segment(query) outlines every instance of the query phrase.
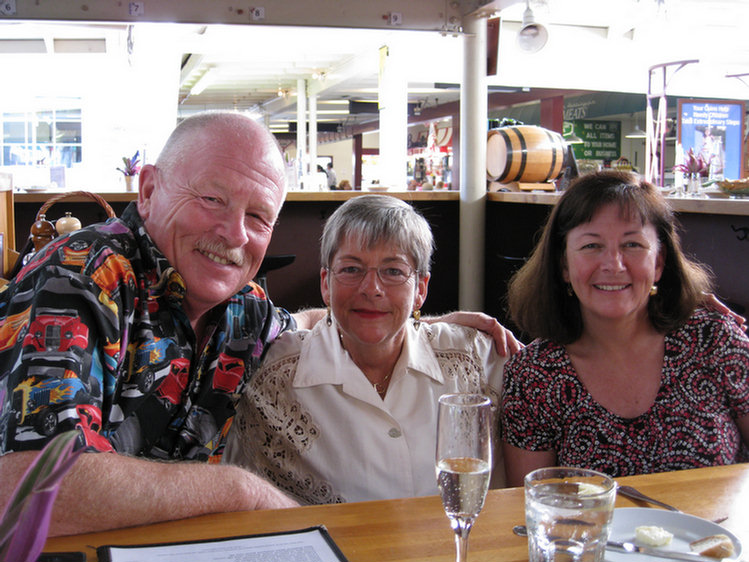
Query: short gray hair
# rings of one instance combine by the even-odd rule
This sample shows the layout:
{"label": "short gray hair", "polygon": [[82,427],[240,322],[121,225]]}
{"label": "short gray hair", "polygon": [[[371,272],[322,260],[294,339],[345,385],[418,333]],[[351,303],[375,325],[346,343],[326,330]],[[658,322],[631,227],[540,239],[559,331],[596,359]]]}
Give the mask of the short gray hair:
{"label": "short gray hair", "polygon": [[[156,167],[169,173],[176,169],[184,158],[189,158],[191,152],[204,141],[199,136],[204,133],[208,134],[213,129],[224,127],[226,131],[230,131],[236,137],[232,138],[223,137],[223,142],[233,142],[237,139],[247,138],[248,134],[253,133],[264,136],[273,143],[281,156],[283,163],[283,152],[276,138],[267,128],[245,114],[229,111],[209,110],[188,116],[177,125],[168,138],[155,163]],[[286,191],[286,179],[285,174],[282,179],[283,183],[280,187]]]}
{"label": "short gray hair", "polygon": [[326,222],[321,239],[321,267],[328,267],[343,242],[348,240],[362,248],[369,249],[381,244],[393,244],[410,257],[421,276],[429,274],[434,245],[431,229],[426,219],[409,204],[392,196],[382,195],[361,195],[348,200],[335,211]]}

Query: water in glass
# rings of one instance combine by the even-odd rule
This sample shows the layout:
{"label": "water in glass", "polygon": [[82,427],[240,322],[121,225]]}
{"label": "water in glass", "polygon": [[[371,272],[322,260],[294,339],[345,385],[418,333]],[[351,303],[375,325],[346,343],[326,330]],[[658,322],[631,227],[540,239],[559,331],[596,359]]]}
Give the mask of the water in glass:
{"label": "water in glass", "polygon": [[525,484],[526,524],[528,529],[530,562],[560,561],[565,562],[598,562],[602,560],[609,534],[615,497],[615,483],[609,476],[589,470],[569,468],[544,468],[526,475]]}

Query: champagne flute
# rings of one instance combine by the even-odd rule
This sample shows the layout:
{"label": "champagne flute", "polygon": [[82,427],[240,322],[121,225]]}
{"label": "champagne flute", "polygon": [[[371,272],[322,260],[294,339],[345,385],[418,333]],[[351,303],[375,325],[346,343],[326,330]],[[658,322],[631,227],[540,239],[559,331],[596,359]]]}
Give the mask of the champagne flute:
{"label": "champagne flute", "polygon": [[492,423],[493,419],[491,400],[486,396],[479,394],[461,394],[444,394],[439,398],[436,456],[436,474],[444,508],[455,533],[457,562],[465,562],[467,558],[468,537],[473,524],[483,506],[488,488],[492,466]]}

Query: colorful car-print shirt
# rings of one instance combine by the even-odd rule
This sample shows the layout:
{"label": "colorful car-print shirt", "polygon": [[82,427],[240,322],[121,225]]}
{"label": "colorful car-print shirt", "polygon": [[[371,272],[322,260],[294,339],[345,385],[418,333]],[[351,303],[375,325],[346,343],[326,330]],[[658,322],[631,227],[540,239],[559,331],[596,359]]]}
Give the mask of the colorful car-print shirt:
{"label": "colorful car-print shirt", "polygon": [[223,305],[211,311],[203,343],[198,342],[181,305],[185,292],[184,281],[150,239],[133,202],[122,216],[54,240],[37,253],[0,295],[0,453],[40,449],[54,434],[78,428],[84,445],[93,451],[114,451],[125,454],[159,458],[219,461],[234,414],[234,405],[269,345],[281,331],[295,327],[290,314],[273,306],[259,286],[251,283]]}

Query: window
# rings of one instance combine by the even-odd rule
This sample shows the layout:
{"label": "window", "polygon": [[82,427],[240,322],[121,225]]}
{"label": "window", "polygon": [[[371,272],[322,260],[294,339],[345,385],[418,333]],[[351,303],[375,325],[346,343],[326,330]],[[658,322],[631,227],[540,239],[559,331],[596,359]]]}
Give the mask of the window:
{"label": "window", "polygon": [[24,111],[8,111],[0,114],[0,121],[2,128],[2,141],[0,155],[0,166],[33,166],[38,165],[71,167],[72,164],[82,162],[82,134],[80,100],[74,100],[36,100],[40,109]]}

